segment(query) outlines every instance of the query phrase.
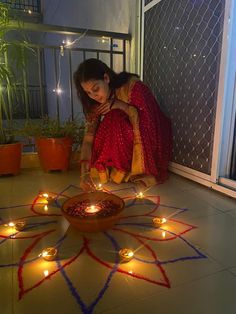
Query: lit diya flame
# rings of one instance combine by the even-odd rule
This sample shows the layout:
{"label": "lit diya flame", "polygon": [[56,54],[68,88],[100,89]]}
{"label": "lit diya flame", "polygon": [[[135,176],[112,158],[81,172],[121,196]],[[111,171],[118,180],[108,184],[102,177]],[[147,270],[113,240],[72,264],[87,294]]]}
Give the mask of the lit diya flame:
{"label": "lit diya flame", "polygon": [[39,194],[40,197],[45,199],[45,201],[52,200],[54,199],[54,196],[53,195],[48,193],[43,192]]}
{"label": "lit diya flame", "polygon": [[54,260],[56,258],[57,254],[57,249],[53,247],[49,247],[45,249],[44,249],[40,255],[38,256],[42,256],[45,260],[50,261]]}
{"label": "lit diya flame", "polygon": [[44,211],[48,211],[48,205],[44,205]]}
{"label": "lit diya flame", "polygon": [[100,182],[96,187],[97,190],[102,190],[103,188],[102,184]]}
{"label": "lit diya flame", "polygon": [[134,256],[134,252],[131,249],[125,248],[123,250],[122,248],[119,252],[119,255],[121,259],[122,262],[126,262],[130,261],[133,257]]}
{"label": "lit diya flame", "polygon": [[92,206],[88,206],[85,210],[86,213],[91,214],[95,214],[101,210],[101,208],[100,207],[95,205],[90,205]]}
{"label": "lit diya flame", "polygon": [[22,220],[23,221],[17,221],[15,224],[15,229],[18,231],[20,231],[24,229],[26,225],[26,221]]}
{"label": "lit diya flame", "polygon": [[6,225],[10,227],[15,227],[15,223],[14,222],[10,222]]}
{"label": "lit diya flame", "polygon": [[144,196],[143,192],[140,192],[136,194],[136,198],[137,198],[141,199],[145,197]]}
{"label": "lit diya flame", "polygon": [[163,217],[155,217],[154,219],[153,217],[153,222],[154,226],[159,227],[168,221],[167,220],[167,219]]}

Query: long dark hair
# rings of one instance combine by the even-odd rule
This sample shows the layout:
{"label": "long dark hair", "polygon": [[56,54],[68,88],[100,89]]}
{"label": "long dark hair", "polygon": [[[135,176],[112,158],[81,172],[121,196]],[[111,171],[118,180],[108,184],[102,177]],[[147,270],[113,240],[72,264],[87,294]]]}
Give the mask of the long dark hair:
{"label": "long dark hair", "polygon": [[118,74],[116,73],[104,63],[100,60],[93,58],[86,60],[79,65],[73,76],[75,85],[77,90],[77,94],[80,99],[82,103],[83,109],[84,114],[86,115],[90,112],[92,105],[99,104],[95,100],[91,99],[83,89],[80,83],[86,82],[90,80],[103,80],[105,72],[109,76],[110,80],[109,85],[110,90],[112,91],[122,86],[129,80],[131,76],[136,76],[138,75],[126,72],[122,72]]}

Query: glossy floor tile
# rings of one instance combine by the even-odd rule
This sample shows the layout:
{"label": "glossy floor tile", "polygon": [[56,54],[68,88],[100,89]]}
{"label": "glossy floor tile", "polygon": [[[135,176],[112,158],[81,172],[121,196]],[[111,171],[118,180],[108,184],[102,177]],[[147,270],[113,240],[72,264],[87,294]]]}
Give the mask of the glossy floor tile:
{"label": "glossy floor tile", "polygon": [[[145,198],[136,198],[137,188],[131,184],[109,184],[102,187],[107,191],[117,195],[125,200],[125,207],[119,219],[112,229],[96,233],[82,233],[71,225],[61,214],[61,206],[65,200],[82,192],[78,189],[79,175],[77,171],[45,173],[38,169],[24,171],[17,177],[0,177],[0,314],[34,314],[45,313],[70,314],[81,313],[86,314],[99,313],[118,314],[122,313],[181,314],[190,313],[213,314],[236,314],[236,292],[236,201],[176,175],[172,174],[168,181],[144,192]],[[135,255],[129,262],[123,263],[118,253],[121,248],[131,248]],[[42,251],[49,247],[57,248],[58,254],[53,261],[47,261],[41,256]],[[153,217],[166,217],[167,222],[158,227],[153,224]],[[16,223],[20,221],[27,223],[22,230],[16,230],[16,226],[9,226],[10,222]],[[49,200],[42,196],[42,192],[49,192]]]}

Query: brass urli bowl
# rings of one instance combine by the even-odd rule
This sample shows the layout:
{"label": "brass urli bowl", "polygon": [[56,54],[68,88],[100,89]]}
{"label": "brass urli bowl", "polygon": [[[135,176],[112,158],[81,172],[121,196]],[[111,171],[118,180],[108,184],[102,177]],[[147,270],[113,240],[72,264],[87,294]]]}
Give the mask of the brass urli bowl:
{"label": "brass urli bowl", "polygon": [[[120,214],[123,210],[125,205],[123,199],[113,194],[106,193],[101,191],[97,191],[93,192],[89,192],[80,194],[73,197],[65,201],[61,208],[62,214],[69,222],[72,226],[83,232],[98,232],[106,230],[112,228],[113,226],[119,218]],[[96,214],[90,215],[83,217],[73,216],[68,213],[68,207],[72,206],[83,201],[90,199],[91,204],[97,204],[104,200],[113,202],[117,207],[116,211],[112,215],[108,216],[97,216]]]}

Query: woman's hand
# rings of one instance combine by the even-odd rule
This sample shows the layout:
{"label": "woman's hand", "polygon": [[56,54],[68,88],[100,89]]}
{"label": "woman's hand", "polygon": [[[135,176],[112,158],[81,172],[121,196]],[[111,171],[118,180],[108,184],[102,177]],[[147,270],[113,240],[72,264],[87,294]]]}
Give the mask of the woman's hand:
{"label": "woman's hand", "polygon": [[128,110],[129,106],[128,104],[118,99],[114,98],[115,99],[112,99],[103,104],[100,104],[97,109],[97,114],[105,115],[106,114],[113,109],[119,109],[127,113],[128,115]]}
{"label": "woman's hand", "polygon": [[103,115],[104,115],[108,113],[112,108],[115,101],[115,99],[110,99],[112,100],[109,100],[105,103],[99,105],[96,111],[98,113],[96,114]]}
{"label": "woman's hand", "polygon": [[96,188],[91,177],[89,173],[82,173],[80,183],[80,188],[84,191],[94,191]]}

